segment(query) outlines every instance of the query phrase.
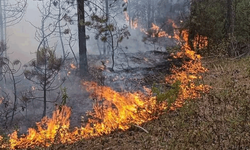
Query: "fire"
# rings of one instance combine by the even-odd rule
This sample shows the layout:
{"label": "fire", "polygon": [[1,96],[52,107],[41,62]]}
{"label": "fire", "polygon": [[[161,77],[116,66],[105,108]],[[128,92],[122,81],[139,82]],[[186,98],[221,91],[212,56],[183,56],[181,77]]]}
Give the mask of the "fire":
{"label": "fire", "polygon": [[200,35],[197,35],[195,38],[194,42],[193,43],[194,48],[197,49],[202,49],[208,46],[208,38],[204,36]]}
{"label": "fire", "polygon": [[128,22],[129,20],[129,16],[127,11],[124,11],[125,20]]}
{"label": "fire", "polygon": [[[202,79],[202,76],[198,75],[207,71],[207,69],[202,66],[201,60],[201,56],[197,54],[192,50],[188,44],[188,31],[184,29],[181,33],[183,40],[183,41],[179,43],[184,43],[181,48],[181,52],[176,53],[176,55],[174,55],[174,58],[186,58],[190,60],[186,61],[184,59],[184,64],[179,68],[174,66],[171,70],[173,74],[167,77],[166,78],[166,82],[172,84],[178,81],[181,81],[179,94],[177,99],[173,105],[172,108],[173,109],[180,107],[184,104],[185,100],[191,99],[198,98],[200,97],[202,92],[208,92],[211,87],[210,86],[196,83],[197,78],[198,79]],[[175,32],[174,38],[180,41],[181,37],[179,37],[179,33],[175,31],[174,34]],[[173,27],[177,27],[176,26],[173,22]]]}
{"label": "fire", "polygon": [[[166,102],[158,102],[155,96],[153,96],[150,90],[145,88],[146,93],[140,92],[131,93],[127,92],[117,92],[110,87],[100,86],[96,83],[92,82],[82,82],[82,83],[88,92],[92,93],[91,96],[97,99],[93,106],[93,111],[87,113],[89,117],[85,126],[77,127],[73,130],[70,130],[70,119],[71,109],[66,106],[60,106],[53,113],[52,118],[45,117],[40,122],[36,123],[37,129],[30,128],[27,135],[17,136],[17,130],[8,136],[10,137],[9,143],[6,147],[13,149],[22,148],[22,149],[40,147],[48,147],[54,144],[70,144],[80,140],[103,135],[108,134],[118,129],[121,130],[127,130],[133,125],[137,126],[156,118],[167,108],[174,110],[179,107],[182,107],[186,100],[201,97],[200,92],[207,92],[210,87],[206,85],[196,83],[196,80],[203,78],[198,74],[208,70],[201,65],[201,56],[197,54],[187,45],[188,31],[184,30],[181,34],[183,38],[181,52],[179,52],[173,57],[178,58],[189,59],[184,61],[183,67],[172,67],[172,75],[166,77],[166,82],[172,84],[178,81],[181,82],[178,97],[172,105],[168,107]],[[180,41],[179,33],[175,30],[175,38]],[[160,28],[156,26],[151,27],[160,32],[161,32]],[[160,35],[166,35],[166,33],[161,33]],[[1,136],[0,138],[0,144],[1,142]]]}
{"label": "fire", "polygon": [[152,37],[169,37],[169,36],[164,30],[163,32],[161,28],[160,30],[160,27],[156,25],[153,23],[152,22],[152,27],[151,28],[154,32],[153,31]]}
{"label": "fire", "polygon": [[52,143],[56,143],[56,138],[58,137],[62,143],[65,143],[65,138],[69,135],[67,134],[69,127],[70,123],[69,118],[71,114],[70,110],[71,109],[65,106],[64,105],[61,109],[57,109],[53,114],[52,118],[50,118],[44,117],[41,121],[41,122],[36,123],[37,127],[37,130],[32,128],[28,128],[28,133],[25,137],[23,134],[20,138],[18,138],[17,133],[17,131],[13,132],[10,136],[10,147],[11,149],[22,148],[26,148],[31,147],[29,148],[34,148],[35,146],[46,147],[50,146]]}
{"label": "fire", "polygon": [[0,148],[6,148],[7,146],[8,145],[4,144],[3,139],[4,139],[1,135],[0,138],[0,146],[1,144]]}
{"label": "fire", "polygon": [[134,29],[138,28],[138,19],[134,19],[136,20],[132,21],[132,28]]}
{"label": "fire", "polygon": [[[4,99],[4,97],[0,97],[0,103],[1,105]],[[0,137],[0,139],[1,139],[1,138]]]}
{"label": "fire", "polygon": [[77,67],[73,64],[71,63],[70,65],[71,69],[77,69]]}
{"label": "fire", "polygon": [[66,106],[59,108],[54,112],[52,118],[50,119],[46,117],[41,120],[41,122],[37,123],[37,130],[30,128],[28,131],[28,135],[18,138],[16,131],[10,135],[10,149],[23,148],[33,148],[37,146],[44,147],[48,147],[53,144],[66,143],[73,143],[84,138],[89,138],[102,135],[111,133],[113,131],[118,129],[122,130],[126,130],[130,128],[132,124],[138,125],[156,118],[156,113],[158,113],[166,108],[166,105],[163,103],[158,105],[155,97],[144,94],[140,92],[132,93],[120,93],[113,90],[109,87],[102,86],[98,86],[97,83],[91,82],[83,82],[82,84],[87,87],[88,92],[93,92],[93,96],[94,96],[98,99],[105,99],[104,103],[100,101],[95,104],[93,108],[93,112],[89,112],[88,114],[90,117],[85,127],[76,128],[71,133],[69,129],[70,125],[70,120],[69,120],[71,112],[70,108]]}

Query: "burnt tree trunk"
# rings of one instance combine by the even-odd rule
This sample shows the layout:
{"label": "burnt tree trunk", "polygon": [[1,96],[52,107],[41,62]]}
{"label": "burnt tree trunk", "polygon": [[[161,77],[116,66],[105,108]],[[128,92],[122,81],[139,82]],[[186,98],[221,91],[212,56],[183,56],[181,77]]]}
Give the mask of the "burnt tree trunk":
{"label": "burnt tree trunk", "polygon": [[[108,4],[109,6],[108,0],[105,0],[106,14],[106,19],[107,19],[106,23],[106,27],[107,27],[109,16],[109,11]],[[107,45],[106,47],[107,41],[104,41],[104,49],[102,50],[104,50],[103,54],[106,55],[107,53]],[[104,33],[106,34],[107,37],[108,32]]]}
{"label": "burnt tree trunk", "polygon": [[148,3],[147,14],[148,28],[149,30],[151,27],[152,22],[151,19],[151,0],[148,0]]}
{"label": "burnt tree trunk", "polygon": [[86,76],[88,73],[87,53],[86,42],[86,38],[85,21],[85,13],[84,4],[84,0],[77,0],[78,14],[78,29],[79,47],[79,62],[80,76]]}

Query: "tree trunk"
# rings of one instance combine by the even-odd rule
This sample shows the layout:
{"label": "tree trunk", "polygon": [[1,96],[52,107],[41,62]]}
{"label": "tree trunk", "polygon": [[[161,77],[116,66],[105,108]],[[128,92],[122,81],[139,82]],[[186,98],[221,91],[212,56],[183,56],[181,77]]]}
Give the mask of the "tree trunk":
{"label": "tree trunk", "polygon": [[152,28],[151,27],[151,22],[152,24],[151,19],[151,0],[148,0],[148,6],[147,15],[148,25],[148,29]]}
{"label": "tree trunk", "polygon": [[84,5],[84,1],[82,0],[77,0],[78,11],[78,29],[79,47],[79,60],[80,76],[86,76],[88,73],[87,53],[86,42],[86,38],[85,21],[85,16]]}
{"label": "tree trunk", "polygon": [[[105,0],[105,2],[106,6],[105,4],[106,10],[106,20],[107,18],[106,27],[108,23],[109,13],[108,4],[109,6],[108,0]],[[104,41],[104,55],[106,55],[107,54],[107,50],[106,45],[107,41]],[[106,36],[107,34],[109,32],[106,32]]]}
{"label": "tree trunk", "polygon": [[46,107],[47,102],[47,98],[46,100],[47,94],[47,59],[46,52],[44,56],[45,56],[45,61],[44,62],[45,66],[44,79],[43,89],[44,97],[44,102],[43,100],[44,104],[43,117],[47,116],[46,115],[46,109],[47,105]]}
{"label": "tree trunk", "polygon": [[[3,26],[3,13],[2,15],[3,11],[2,13],[3,8],[2,10],[2,4],[1,0],[0,1],[0,30],[1,34],[0,37],[1,35],[0,43],[3,42],[4,42],[3,35],[4,37],[3,31],[4,33],[3,29],[4,31]],[[2,71],[2,64],[1,61],[2,63],[2,58],[4,54],[4,52],[0,50],[0,79],[1,81]]]}
{"label": "tree trunk", "polygon": [[46,80],[43,86],[44,102],[43,100],[44,104],[43,116],[41,117],[45,117],[46,115],[46,109],[47,105],[46,107],[47,102],[46,98],[47,94],[46,84]]}
{"label": "tree trunk", "polygon": [[129,26],[130,30],[132,26],[132,17],[131,10],[130,6],[131,8],[130,4],[131,0],[128,0],[127,5],[128,14],[129,18]]}
{"label": "tree trunk", "polygon": [[191,21],[197,17],[197,12],[196,12],[198,8],[198,2],[194,0],[193,0],[190,7],[191,7],[190,10],[190,16],[189,20],[190,18],[189,23],[190,23],[189,30],[188,40],[188,44],[192,50],[194,50],[193,41],[195,37],[196,33],[196,24],[192,22],[194,21]]}
{"label": "tree trunk", "polygon": [[234,44],[232,43],[234,38],[234,17],[235,19],[234,15],[233,2],[233,0],[227,0],[227,19],[226,34],[228,41],[229,39],[230,44],[228,48],[228,54],[230,57],[234,56],[234,49],[232,45]]}
{"label": "tree trunk", "polygon": [[0,25],[1,39],[0,38],[1,42],[4,42],[4,29],[3,18],[4,20],[3,15],[3,11],[2,4],[2,0],[0,0]]}

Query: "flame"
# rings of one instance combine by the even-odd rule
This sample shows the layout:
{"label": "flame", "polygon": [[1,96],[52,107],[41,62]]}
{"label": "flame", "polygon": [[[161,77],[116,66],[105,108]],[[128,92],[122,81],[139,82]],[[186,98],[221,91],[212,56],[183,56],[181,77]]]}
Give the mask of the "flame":
{"label": "flame", "polygon": [[[181,33],[183,42],[181,39],[180,35],[176,30],[174,33],[174,38],[180,42],[178,43],[184,43],[181,48],[181,51],[176,53],[177,54],[172,57],[177,58],[187,58],[190,60],[186,61],[184,59],[184,64],[179,68],[175,66],[170,70],[173,74],[167,77],[166,78],[166,82],[172,84],[178,81],[181,81],[179,94],[177,99],[171,108],[172,109],[174,109],[178,107],[182,107],[185,101],[186,100],[190,99],[199,98],[201,95],[201,93],[208,92],[211,87],[210,86],[196,83],[196,79],[202,79],[202,76],[198,75],[207,71],[209,71],[207,69],[202,66],[201,60],[201,56],[195,53],[188,44],[188,30],[183,30]],[[174,29],[178,27],[172,21]]]}
{"label": "flame", "polygon": [[4,142],[3,139],[4,139],[1,135],[0,138],[0,146],[1,144],[0,148],[3,148],[1,149],[6,148],[7,148],[7,146]]}
{"label": "flame", "polygon": [[77,69],[77,68],[72,62],[70,65],[71,69]]}
{"label": "flame", "polygon": [[36,87],[35,86],[31,86],[31,90],[34,91],[36,90]]}
{"label": "flame", "polygon": [[153,23],[152,22],[152,27],[151,28],[154,32],[153,31],[152,37],[169,37],[169,36],[164,30],[163,32],[161,28],[160,30],[160,27],[156,25]]}
{"label": "flame", "polygon": [[[130,17],[127,11],[124,11],[124,12],[125,19],[128,23],[130,19]],[[125,2],[123,3],[128,3],[128,0],[122,0]],[[130,24],[129,25],[130,27]]]}
{"label": "flame", "polygon": [[136,20],[132,21],[132,28],[134,29],[138,28],[138,19],[134,19]]}
{"label": "flame", "polygon": [[[140,92],[128,93],[130,92],[117,92],[110,87],[100,86],[94,82],[82,82],[88,92],[92,93],[91,96],[97,99],[93,107],[93,111],[87,113],[89,117],[85,126],[77,127],[73,130],[70,130],[70,119],[71,109],[66,106],[60,106],[53,113],[52,118],[45,117],[40,122],[36,123],[37,129],[30,128],[27,135],[17,136],[17,130],[8,136],[10,137],[9,143],[6,147],[13,149],[21,148],[20,149],[40,147],[48,147],[54,144],[70,144],[80,140],[103,135],[108,134],[118,129],[121,130],[127,130],[133,125],[139,125],[156,118],[168,107],[166,102],[157,102],[156,97],[152,95],[151,90],[145,88],[146,93]],[[172,84],[177,81],[181,82],[178,97],[174,103],[170,107],[171,110],[175,110],[176,108],[181,107],[185,102],[185,100],[197,98],[201,96],[200,93],[208,91],[210,87],[206,85],[196,83],[196,80],[203,78],[198,74],[208,70],[201,65],[201,56],[196,54],[187,44],[188,32],[186,29],[180,34],[176,30],[174,37],[183,44],[180,52],[176,53],[175,58],[181,58],[189,60],[184,60],[184,64],[179,68],[174,66],[171,70],[173,74],[166,77],[166,82]],[[156,30],[160,31],[158,27],[154,26]],[[177,36],[182,34],[182,38]]]}
{"label": "flame", "polygon": [[205,36],[200,35],[196,35],[194,40],[193,45],[195,49],[202,49],[208,46],[208,38]]}
{"label": "flame", "polygon": [[124,11],[125,20],[128,22],[129,20],[129,16],[127,11]]}
{"label": "flame", "polygon": [[[0,103],[1,105],[4,99],[4,97],[0,97]],[[0,137],[0,139],[1,139],[1,138]]]}
{"label": "flame", "polygon": [[65,143],[65,137],[69,136],[68,135],[67,132],[68,132],[70,121],[69,123],[69,118],[71,114],[71,112],[69,107],[63,106],[61,109],[57,109],[53,114],[52,118],[48,119],[50,118],[44,117],[41,121],[41,122],[36,123],[37,127],[37,130],[32,128],[28,128],[28,133],[25,137],[23,134],[20,138],[18,138],[17,133],[17,131],[13,132],[10,136],[10,141],[9,139],[11,149],[22,148],[33,148],[37,146],[43,147],[47,147],[51,145],[52,143],[56,143],[56,138],[58,137],[62,143]]}

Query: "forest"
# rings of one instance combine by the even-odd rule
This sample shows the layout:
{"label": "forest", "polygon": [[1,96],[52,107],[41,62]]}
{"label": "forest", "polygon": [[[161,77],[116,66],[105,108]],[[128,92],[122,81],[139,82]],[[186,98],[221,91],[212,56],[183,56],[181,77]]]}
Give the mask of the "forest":
{"label": "forest", "polygon": [[250,0],[244,0],[32,0],[0,0],[0,149],[12,150],[17,149],[33,150],[98,149],[200,149],[250,149],[250,65]]}

